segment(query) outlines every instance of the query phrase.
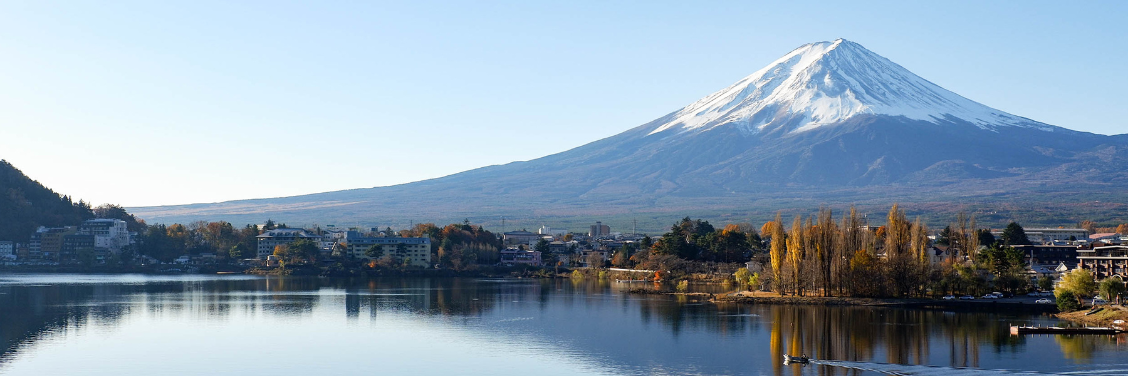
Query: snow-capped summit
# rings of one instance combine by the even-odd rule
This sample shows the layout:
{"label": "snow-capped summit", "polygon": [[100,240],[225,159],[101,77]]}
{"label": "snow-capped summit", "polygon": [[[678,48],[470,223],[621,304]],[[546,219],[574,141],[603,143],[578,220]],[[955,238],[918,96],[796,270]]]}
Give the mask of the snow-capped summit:
{"label": "snow-capped summit", "polygon": [[534,160],[484,167],[444,177],[394,186],[348,190],[283,198],[152,208],[129,208],[132,213],[152,221],[226,220],[237,224],[269,218],[293,221],[352,221],[377,211],[406,224],[409,219],[423,217],[441,221],[461,221],[468,216],[565,217],[648,217],[662,224],[696,213],[732,218],[754,218],[781,211],[858,205],[860,212],[884,212],[892,202],[940,210],[962,210],[969,202],[986,211],[995,203],[1000,204],[995,220],[1041,216],[1058,209],[1084,217],[1105,217],[1118,206],[1090,205],[1095,200],[1128,203],[1128,135],[1105,136],[1059,128],[989,108],[948,91],[849,41],[838,40],[804,45],[734,85],[675,112],[601,140]]}
{"label": "snow-capped summit", "polygon": [[896,116],[936,123],[963,121],[991,131],[1001,126],[1024,127],[1052,131],[1055,127],[994,109],[960,96],[916,75],[897,64],[853,42],[838,39],[830,42],[821,42],[803,45],[729,87],[712,94],[672,114],[667,122],[656,125],[650,135],[672,129],[682,131],[707,130],[726,125],[733,125],[746,132],[753,133],[782,129],[786,132],[800,132],[838,123],[862,114]]}

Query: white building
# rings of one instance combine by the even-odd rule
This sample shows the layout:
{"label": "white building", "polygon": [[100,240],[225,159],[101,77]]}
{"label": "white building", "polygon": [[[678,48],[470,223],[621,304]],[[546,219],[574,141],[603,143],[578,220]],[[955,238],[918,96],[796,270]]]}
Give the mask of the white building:
{"label": "white building", "polygon": [[83,222],[78,228],[78,235],[93,235],[94,239],[94,248],[107,250],[114,253],[119,253],[122,249],[130,244],[130,234],[125,221],[118,219],[93,219]]}
{"label": "white building", "polygon": [[262,234],[257,236],[257,258],[265,260],[268,256],[272,255],[276,246],[289,244],[301,239],[306,239],[320,245],[323,238],[303,229],[282,228],[268,231]]}
{"label": "white building", "polygon": [[546,225],[544,225],[538,230],[538,234],[543,235],[550,235],[555,237],[559,236],[563,236],[567,234],[567,230],[558,230],[552,229]]}
{"label": "white building", "polygon": [[320,247],[323,254],[332,254],[336,245],[345,243],[346,236],[348,231],[342,230],[329,230],[322,233]]}

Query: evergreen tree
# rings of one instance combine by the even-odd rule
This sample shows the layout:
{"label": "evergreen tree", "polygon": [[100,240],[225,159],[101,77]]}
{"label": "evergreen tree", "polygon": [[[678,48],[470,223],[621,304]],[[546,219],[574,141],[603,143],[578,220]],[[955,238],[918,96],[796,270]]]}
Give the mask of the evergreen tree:
{"label": "evergreen tree", "polygon": [[936,244],[946,246],[950,246],[952,242],[951,241],[954,235],[954,234],[950,225],[944,228],[939,234],[937,238]]}
{"label": "evergreen tree", "polygon": [[534,251],[540,252],[542,261],[548,263],[555,263],[556,256],[552,254],[551,249],[548,242],[544,238],[540,238],[534,247]]}
{"label": "evergreen tree", "polygon": [[995,237],[989,229],[980,229],[977,234],[980,244],[987,247],[990,247],[996,244],[997,241]]}
{"label": "evergreen tree", "polygon": [[377,260],[383,257],[384,253],[383,249],[381,245],[374,245],[366,249],[364,253],[370,260]]}
{"label": "evergreen tree", "polygon": [[1015,222],[1012,222],[1006,226],[1001,236],[1001,240],[1004,245],[1027,245],[1031,244],[1022,226]]}
{"label": "evergreen tree", "polygon": [[650,252],[653,245],[653,240],[649,235],[645,235],[640,241],[639,244],[639,248],[641,251]]}

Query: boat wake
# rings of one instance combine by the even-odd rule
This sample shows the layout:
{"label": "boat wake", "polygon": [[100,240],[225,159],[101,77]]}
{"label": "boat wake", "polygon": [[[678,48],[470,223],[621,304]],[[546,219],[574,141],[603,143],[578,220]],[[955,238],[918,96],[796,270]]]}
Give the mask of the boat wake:
{"label": "boat wake", "polygon": [[880,363],[822,360],[811,359],[811,364],[845,368],[891,375],[937,376],[986,375],[1005,375],[1009,376],[1020,375],[1128,375],[1128,369],[1080,371],[1060,373],[1048,373],[1028,371],[996,370],[918,365],[905,365]]}

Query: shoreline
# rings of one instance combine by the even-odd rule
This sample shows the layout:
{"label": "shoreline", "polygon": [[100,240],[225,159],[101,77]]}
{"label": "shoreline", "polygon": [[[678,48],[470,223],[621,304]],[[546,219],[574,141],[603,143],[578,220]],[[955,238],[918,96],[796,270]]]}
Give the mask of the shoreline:
{"label": "shoreline", "polygon": [[753,296],[745,292],[732,292],[719,294],[666,292],[644,289],[630,289],[627,293],[636,294],[665,295],[695,297],[717,304],[751,304],[784,305],[839,306],[906,308],[932,310],[955,311],[1016,312],[1054,314],[1058,312],[1056,306],[1044,304],[1033,304],[1021,302],[995,301],[953,301],[918,298],[873,298],[851,297],[783,296],[775,296],[763,291],[763,296]]}
{"label": "shoreline", "polygon": [[118,267],[95,267],[71,265],[59,266],[55,264],[45,266],[0,266],[0,274],[51,274],[68,275],[81,274],[104,275],[127,275],[131,274],[150,275],[201,275],[205,276],[218,275],[292,276],[297,277],[336,277],[345,278],[368,277],[434,277],[495,278],[534,279],[540,278],[555,279],[571,278],[569,274],[537,273],[526,268],[507,266],[497,266],[483,267],[464,270],[444,269],[339,269],[307,265],[299,265],[286,268],[260,268],[229,265],[209,266],[192,271],[181,269],[172,270],[170,265],[150,266]]}
{"label": "shoreline", "polygon": [[[1103,309],[1093,314],[1086,314],[1092,310],[1082,310],[1055,314],[1054,316],[1060,319],[1089,326],[1109,327],[1113,326],[1112,322],[1116,320],[1123,320],[1128,323],[1128,309],[1123,306],[1113,305],[1104,305],[1099,307]],[[1125,326],[1121,325],[1122,329]]]}
{"label": "shoreline", "polygon": [[[1055,305],[991,300],[953,301],[919,298],[886,298],[799,296],[780,296],[770,292],[760,292],[753,294],[747,291],[719,293],[662,291],[649,288],[630,288],[626,292],[630,294],[681,296],[699,299],[717,304],[752,304],[908,308],[932,310],[1043,313],[1065,321],[1086,325],[1108,327],[1115,320],[1128,320],[1128,308],[1123,306],[1105,305],[1103,311],[1087,316],[1088,310],[1059,312]],[[194,273],[164,271],[153,267],[109,268],[97,268],[66,266],[12,267],[0,267],[0,273],[29,274],[110,274],[175,275],[257,275],[261,276],[278,275],[301,277],[317,276],[323,277],[441,277],[538,279],[566,279],[571,277],[567,273],[543,275],[521,273],[517,270],[499,270],[492,268],[473,270],[428,269],[412,270],[368,270],[355,273],[317,273],[317,268],[299,267],[287,270],[250,268],[220,268]]]}

